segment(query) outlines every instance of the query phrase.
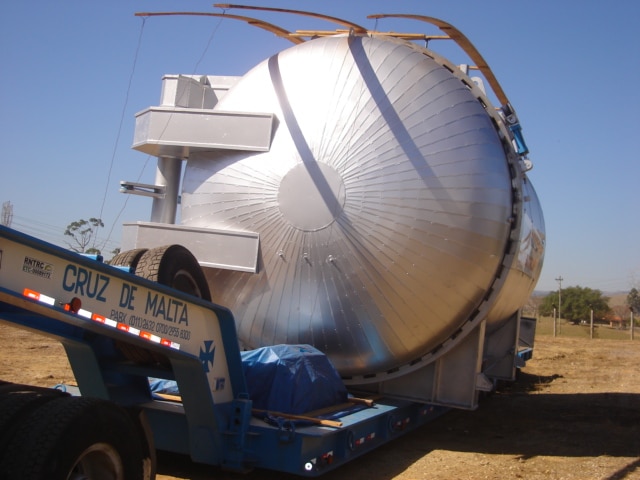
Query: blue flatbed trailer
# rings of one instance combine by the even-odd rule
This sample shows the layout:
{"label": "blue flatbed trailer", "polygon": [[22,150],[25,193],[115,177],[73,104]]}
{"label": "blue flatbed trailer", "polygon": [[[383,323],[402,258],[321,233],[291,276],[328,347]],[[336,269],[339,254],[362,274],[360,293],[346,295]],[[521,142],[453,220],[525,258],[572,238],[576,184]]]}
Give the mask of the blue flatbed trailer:
{"label": "blue flatbed trailer", "polygon": [[[247,390],[233,316],[228,309],[137,276],[115,267],[0,226],[0,321],[39,333],[60,341],[66,352],[77,383],[80,398],[98,399],[101,405],[116,405],[132,419],[133,430],[119,433],[137,436],[136,455],[140,457],[136,478],[155,478],[156,452],[169,451],[188,455],[196,462],[237,471],[264,468],[306,476],[316,476],[335,468],[441,415],[447,407],[382,397],[336,406],[316,415],[290,416],[272,412],[269,422],[255,416]],[[10,432],[41,414],[47,406],[58,402],[55,412],[65,411],[64,401],[52,393],[52,399],[29,403],[17,410],[22,418],[14,417],[12,425],[0,425],[0,431]],[[176,399],[153,395],[148,378],[174,379],[181,395]],[[43,396],[42,389],[6,384],[0,386],[0,407],[20,392]],[[13,444],[24,440],[10,438],[7,432],[0,439],[0,445],[10,452],[23,451],[27,446]],[[68,469],[91,468],[92,458],[81,454]],[[53,442],[51,456],[60,455],[66,447],[62,442]],[[118,458],[105,446],[104,456],[117,464]],[[19,472],[21,467],[4,455],[9,467]],[[151,363],[137,360],[148,357],[158,360]],[[132,478],[126,474],[110,478]],[[64,397],[71,404],[74,396]]]}

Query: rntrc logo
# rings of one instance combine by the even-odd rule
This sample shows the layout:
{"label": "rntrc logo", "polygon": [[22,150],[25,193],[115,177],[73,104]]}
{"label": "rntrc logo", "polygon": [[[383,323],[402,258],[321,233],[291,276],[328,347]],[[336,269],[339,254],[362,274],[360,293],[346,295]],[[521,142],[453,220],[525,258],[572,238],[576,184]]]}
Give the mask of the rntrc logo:
{"label": "rntrc logo", "polygon": [[25,256],[22,271],[46,279],[50,279],[53,272],[53,265],[27,256]]}

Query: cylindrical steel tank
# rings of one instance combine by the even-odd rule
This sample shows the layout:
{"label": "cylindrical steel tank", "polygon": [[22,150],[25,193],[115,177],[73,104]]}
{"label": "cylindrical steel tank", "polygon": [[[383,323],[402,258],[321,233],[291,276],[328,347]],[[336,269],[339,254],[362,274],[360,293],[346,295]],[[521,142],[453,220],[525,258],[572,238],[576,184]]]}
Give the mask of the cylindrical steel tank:
{"label": "cylindrical steel tank", "polygon": [[487,329],[496,328],[524,304],[535,285],[543,261],[544,227],[539,202],[494,108],[476,86],[447,62],[412,44],[375,36],[344,35],[315,39],[276,54],[246,73],[216,106],[220,111],[273,112],[278,120],[270,150],[262,153],[235,151],[200,152],[189,157],[183,180],[181,222],[188,226],[256,232],[260,235],[259,272],[251,273],[206,268],[213,300],[233,310],[241,342],[248,348],[284,343],[310,343],[326,353],[343,376],[366,378],[406,366],[455,337],[466,322],[475,321],[479,311],[487,320]]}

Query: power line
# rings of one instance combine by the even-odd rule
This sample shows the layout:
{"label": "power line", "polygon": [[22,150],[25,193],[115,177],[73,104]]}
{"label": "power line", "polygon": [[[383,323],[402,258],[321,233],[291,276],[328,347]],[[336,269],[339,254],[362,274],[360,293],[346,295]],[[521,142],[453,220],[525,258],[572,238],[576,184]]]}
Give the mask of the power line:
{"label": "power line", "polygon": [[[108,195],[110,180],[120,139],[125,115],[129,100],[132,84],[138,61],[138,58],[142,41],[145,23],[146,19],[143,19],[138,38],[138,42],[135,51],[133,63],[129,77],[128,83],[123,106],[121,112],[120,120],[109,166],[108,173],[106,179],[105,190],[102,201],[98,218],[102,220],[107,197]],[[97,236],[96,235],[92,246],[95,248]],[[105,243],[109,241],[109,237],[106,238]]]}
{"label": "power line", "polygon": [[[64,227],[53,225],[19,216],[14,216],[14,221],[12,227],[17,230],[54,244],[64,248],[70,248],[66,237],[64,234]],[[101,245],[101,250],[104,253],[109,253],[119,247],[119,243],[113,241],[108,238],[98,237],[97,243]]]}

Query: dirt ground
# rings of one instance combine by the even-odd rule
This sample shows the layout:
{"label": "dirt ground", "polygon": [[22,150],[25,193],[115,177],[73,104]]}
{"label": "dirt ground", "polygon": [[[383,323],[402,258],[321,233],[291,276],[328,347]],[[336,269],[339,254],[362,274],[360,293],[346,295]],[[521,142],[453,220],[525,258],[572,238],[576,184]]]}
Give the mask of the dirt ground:
{"label": "dirt ground", "polygon": [[[437,420],[338,469],[323,476],[323,480],[506,479],[640,479],[640,341],[540,337],[536,339],[534,357],[523,371],[519,382],[504,388],[483,400],[477,411],[452,411]],[[0,324],[0,379],[46,386],[74,380],[61,346],[54,341]],[[214,468],[192,464],[186,457],[159,453],[158,480],[188,479],[192,480],[217,479],[239,480],[276,479],[292,480],[296,477],[265,471],[255,471],[247,475],[232,474]]]}

